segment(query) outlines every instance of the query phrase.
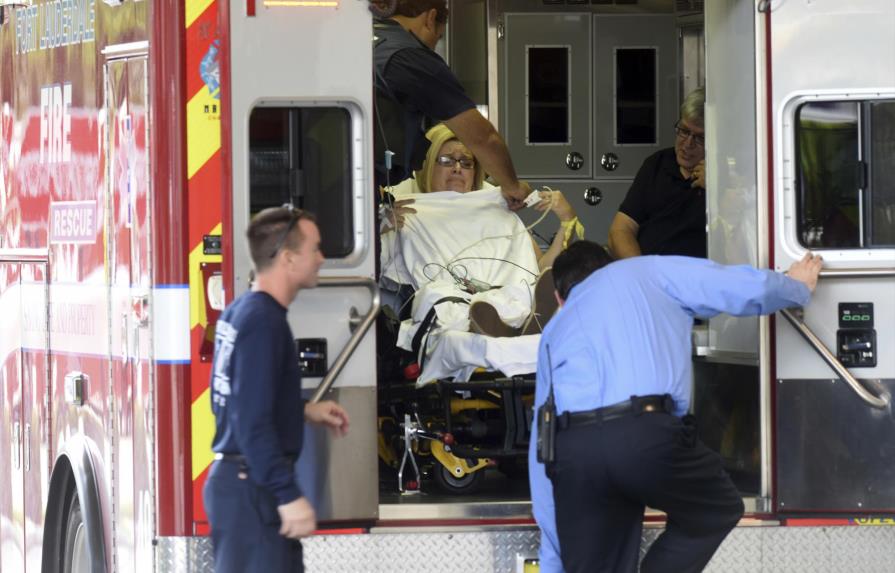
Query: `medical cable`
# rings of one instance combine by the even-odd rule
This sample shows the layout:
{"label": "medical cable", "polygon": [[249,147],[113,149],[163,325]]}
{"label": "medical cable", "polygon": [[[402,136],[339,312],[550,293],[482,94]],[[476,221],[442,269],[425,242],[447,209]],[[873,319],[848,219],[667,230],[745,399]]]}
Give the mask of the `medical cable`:
{"label": "medical cable", "polygon": [[[458,257],[465,252],[483,242],[487,240],[500,239],[511,239],[524,232],[528,233],[543,221],[551,211],[556,199],[552,194],[550,206],[530,225],[520,230],[508,235],[497,235],[484,237],[463,248],[451,258],[445,266],[439,263],[425,263],[423,272],[425,277],[431,282],[435,279],[430,278],[425,270],[430,265],[435,265],[440,266],[447,271],[458,285],[463,286],[463,283],[450,271],[454,263],[461,260],[495,260],[508,263],[518,267],[522,269],[536,277],[541,276],[518,264],[508,260],[499,258],[481,257]],[[401,306],[398,311],[399,317],[410,302],[415,299],[416,294],[426,285],[422,285],[415,290]],[[553,193],[555,190],[545,184],[542,189]],[[396,236],[396,242],[400,238]]]}
{"label": "medical cable", "polygon": [[[524,232],[528,233],[533,228],[541,223],[551,211],[555,201],[555,196],[551,195],[550,204],[536,221],[523,229],[507,235],[497,235],[484,237],[474,242],[457,252],[447,263],[449,265],[459,258],[460,255],[481,243],[488,240],[499,239],[512,239],[516,236]],[[542,188],[552,193],[554,190],[546,185]]]}

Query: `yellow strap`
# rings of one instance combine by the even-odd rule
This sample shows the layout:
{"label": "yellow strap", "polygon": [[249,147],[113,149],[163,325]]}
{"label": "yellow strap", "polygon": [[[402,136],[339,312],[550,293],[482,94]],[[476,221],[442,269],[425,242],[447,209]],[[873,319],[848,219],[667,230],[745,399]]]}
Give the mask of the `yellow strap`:
{"label": "yellow strap", "polygon": [[563,249],[567,249],[573,234],[573,232],[577,240],[584,240],[584,228],[577,216],[570,220],[561,222],[561,227],[564,236],[563,241]]}

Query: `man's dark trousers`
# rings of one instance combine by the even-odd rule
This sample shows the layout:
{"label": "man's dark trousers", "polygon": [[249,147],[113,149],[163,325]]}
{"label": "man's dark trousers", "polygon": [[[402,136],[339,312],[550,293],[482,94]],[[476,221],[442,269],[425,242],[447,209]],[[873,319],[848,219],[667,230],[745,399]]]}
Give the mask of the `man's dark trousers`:
{"label": "man's dark trousers", "polygon": [[211,526],[214,555],[214,572],[219,573],[302,573],[304,569],[301,543],[279,535],[281,523],[275,497],[243,476],[247,475],[238,462],[216,461],[212,466],[204,490],[204,502]]}
{"label": "man's dark trousers", "polygon": [[642,573],[685,573],[702,571],[722,541],[742,516],[744,509],[740,495],[723,468],[720,457],[696,438],[694,426],[683,424],[680,418],[664,412],[649,412],[596,423],[570,427],[558,432],[556,440],[556,460],[547,471],[553,485],[560,550],[565,573],[635,573],[637,569],[645,505],[663,511],[668,515],[666,530],[654,543],[641,564]]}

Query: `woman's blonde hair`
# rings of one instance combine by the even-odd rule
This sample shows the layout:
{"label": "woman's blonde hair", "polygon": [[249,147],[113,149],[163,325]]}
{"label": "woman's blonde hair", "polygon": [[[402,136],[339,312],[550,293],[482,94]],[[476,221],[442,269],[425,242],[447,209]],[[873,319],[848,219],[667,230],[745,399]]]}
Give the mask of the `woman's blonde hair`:
{"label": "woman's blonde hair", "polygon": [[[452,140],[458,140],[457,136],[444,124],[437,124],[427,132],[426,137],[431,143],[426,155],[425,160],[420,170],[416,171],[414,175],[418,186],[421,192],[426,193],[432,191],[439,191],[431,189],[433,172],[437,162],[437,158],[442,147],[446,143]],[[484,174],[481,166],[477,159],[475,161],[475,172],[472,190],[479,190],[483,187]]]}

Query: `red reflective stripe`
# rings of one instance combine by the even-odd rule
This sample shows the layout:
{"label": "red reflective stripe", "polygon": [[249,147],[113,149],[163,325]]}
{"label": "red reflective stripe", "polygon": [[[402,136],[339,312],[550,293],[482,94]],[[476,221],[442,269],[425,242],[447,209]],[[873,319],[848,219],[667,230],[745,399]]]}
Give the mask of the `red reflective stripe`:
{"label": "red reflective stripe", "polygon": [[782,521],[785,526],[799,527],[830,526],[838,526],[855,525],[850,519],[838,519],[802,518],[798,519],[786,519]]}
{"label": "red reflective stripe", "polygon": [[256,14],[255,0],[247,0],[246,3],[246,15],[249,16],[255,16]]}
{"label": "red reflective stripe", "polygon": [[514,518],[512,519],[444,519],[422,520],[387,520],[376,522],[376,527],[427,527],[450,526],[510,526],[514,525],[533,526],[537,525],[532,518]]}
{"label": "red reflective stripe", "polygon": [[345,528],[341,529],[322,529],[314,531],[314,535],[351,535],[368,534],[369,530],[362,528]]}

